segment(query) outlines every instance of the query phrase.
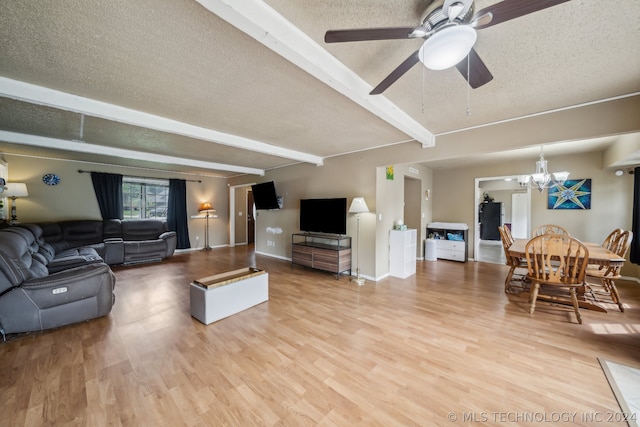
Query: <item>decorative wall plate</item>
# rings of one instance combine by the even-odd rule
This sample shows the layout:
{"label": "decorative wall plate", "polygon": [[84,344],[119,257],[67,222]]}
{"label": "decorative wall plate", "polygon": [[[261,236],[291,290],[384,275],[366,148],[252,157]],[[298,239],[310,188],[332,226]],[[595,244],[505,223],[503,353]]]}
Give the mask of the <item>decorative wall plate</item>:
{"label": "decorative wall plate", "polygon": [[54,174],[45,174],[42,178],[43,182],[48,185],[55,186],[53,185],[58,185],[60,182],[60,177]]}

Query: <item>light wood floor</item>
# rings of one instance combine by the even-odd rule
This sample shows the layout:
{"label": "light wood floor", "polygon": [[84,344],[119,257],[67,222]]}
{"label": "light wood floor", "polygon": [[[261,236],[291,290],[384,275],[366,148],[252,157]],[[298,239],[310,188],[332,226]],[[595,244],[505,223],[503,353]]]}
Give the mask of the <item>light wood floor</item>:
{"label": "light wood floor", "polygon": [[[502,292],[507,267],[490,263],[418,262],[417,274],[405,280],[390,278],[360,287],[331,275],[291,265],[285,261],[252,254],[250,246],[180,254],[162,263],[116,268],[116,304],[108,317],[45,332],[20,336],[0,345],[0,425],[113,426],[289,426],[312,425],[332,426],[531,425],[590,425],[623,426],[623,422],[600,423],[596,414],[619,413],[619,408],[595,356],[640,366],[640,284],[619,282],[619,290],[628,307],[622,314],[612,305],[608,314],[582,310],[584,324],[577,324],[571,308],[539,302],[535,313],[529,316],[525,299]],[[190,317],[188,284],[192,279],[253,265],[269,271],[270,301],[207,326]]]}

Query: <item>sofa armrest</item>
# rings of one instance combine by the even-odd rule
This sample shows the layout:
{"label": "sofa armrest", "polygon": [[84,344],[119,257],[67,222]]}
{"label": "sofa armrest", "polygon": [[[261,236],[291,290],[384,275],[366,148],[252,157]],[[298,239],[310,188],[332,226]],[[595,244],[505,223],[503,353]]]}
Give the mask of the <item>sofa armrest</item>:
{"label": "sofa armrest", "polygon": [[99,263],[103,262],[102,258],[98,257],[99,256],[90,257],[79,255],[69,256],[59,258],[55,258],[46,265],[50,275],[61,271],[70,269],[84,265],[88,264]]}
{"label": "sofa armrest", "polygon": [[104,240],[105,246],[105,262],[110,265],[115,265],[124,263],[124,243],[122,238],[109,238]]}
{"label": "sofa armrest", "polygon": [[[69,285],[76,284],[83,285],[81,284],[95,277],[107,274],[108,276],[114,276],[107,264],[101,262],[99,263],[85,264],[80,266],[63,270],[44,277],[34,279],[24,282],[20,287],[26,290],[30,290],[45,289],[67,284]],[[113,281],[115,284],[115,276]]]}
{"label": "sofa armrest", "polygon": [[173,255],[177,245],[177,233],[174,231],[163,232],[159,237],[160,239],[165,240],[165,241],[167,245],[167,249],[165,257],[168,257]]}

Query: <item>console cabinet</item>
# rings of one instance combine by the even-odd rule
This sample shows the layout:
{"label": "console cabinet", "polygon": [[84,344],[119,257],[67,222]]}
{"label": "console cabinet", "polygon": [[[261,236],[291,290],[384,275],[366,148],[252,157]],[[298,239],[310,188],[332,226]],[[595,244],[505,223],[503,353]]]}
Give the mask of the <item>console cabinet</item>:
{"label": "console cabinet", "polygon": [[298,233],[292,234],[292,266],[295,264],[335,273],[339,280],[339,274],[348,271],[351,275],[351,237],[347,236],[324,235],[320,234]]}
{"label": "console cabinet", "polygon": [[466,262],[468,258],[468,224],[458,223],[434,222],[427,225],[427,236],[436,240],[436,254],[437,258],[462,262]]}

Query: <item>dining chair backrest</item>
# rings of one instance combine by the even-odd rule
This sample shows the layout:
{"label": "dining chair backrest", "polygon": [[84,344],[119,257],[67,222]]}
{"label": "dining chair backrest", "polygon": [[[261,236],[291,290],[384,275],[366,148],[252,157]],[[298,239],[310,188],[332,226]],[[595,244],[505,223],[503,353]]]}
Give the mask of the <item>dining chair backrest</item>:
{"label": "dining chair backrest", "polygon": [[603,248],[613,251],[614,244],[624,230],[620,228],[616,228],[606,237],[602,245]]}
{"label": "dining chair backrest", "polygon": [[550,224],[546,224],[538,227],[533,230],[532,237],[534,237],[546,234],[562,234],[569,235],[570,233],[564,228],[558,225]]}
{"label": "dining chair backrest", "polygon": [[514,257],[509,253],[509,249],[513,243],[513,238],[510,239],[510,234],[506,230],[506,226],[499,226],[498,229],[500,234],[504,252],[506,260],[506,265],[515,266],[520,266],[520,258]]}
{"label": "dining chair backrest", "polygon": [[587,247],[579,240],[565,234],[544,234],[533,238],[526,244],[525,252],[529,277],[542,283],[556,284],[561,285],[582,284],[584,280],[586,267],[588,263],[589,252]]}
{"label": "dining chair backrest", "polygon": [[506,250],[507,249],[513,244],[514,240],[507,226],[499,226],[498,228],[503,246]]}
{"label": "dining chair backrest", "polygon": [[619,234],[615,240],[610,246],[612,246],[608,249],[615,253],[622,258],[625,258],[633,239],[633,232],[626,230],[621,230],[620,234]]}

